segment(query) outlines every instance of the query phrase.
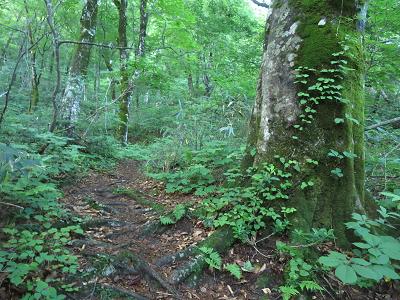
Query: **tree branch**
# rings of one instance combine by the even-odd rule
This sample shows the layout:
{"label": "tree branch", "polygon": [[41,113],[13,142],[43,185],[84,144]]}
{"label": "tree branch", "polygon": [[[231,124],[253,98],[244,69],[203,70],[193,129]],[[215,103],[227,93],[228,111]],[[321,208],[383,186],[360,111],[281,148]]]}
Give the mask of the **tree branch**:
{"label": "tree branch", "polygon": [[385,121],[369,126],[365,128],[366,131],[370,130],[387,125],[395,123],[400,122],[400,117],[398,117]]}
{"label": "tree branch", "polygon": [[62,40],[58,43],[59,45],[66,44],[79,44],[95,46],[104,48],[113,49],[126,49],[133,50],[136,48],[128,47],[124,47],[116,46],[110,43],[111,44],[102,44],[91,42],[86,42],[67,40]]}
{"label": "tree branch", "polygon": [[265,8],[269,8],[271,6],[263,2],[256,0],[251,0],[253,3],[261,7]]}

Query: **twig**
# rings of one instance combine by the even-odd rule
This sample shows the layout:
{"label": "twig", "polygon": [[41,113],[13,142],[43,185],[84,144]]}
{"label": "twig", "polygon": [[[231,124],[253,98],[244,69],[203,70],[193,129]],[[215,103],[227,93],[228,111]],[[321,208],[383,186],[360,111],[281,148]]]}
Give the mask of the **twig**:
{"label": "twig", "polygon": [[259,239],[259,240],[254,242],[254,245],[271,237],[276,234],[274,233],[272,233],[267,236],[263,238]]}
{"label": "twig", "polygon": [[257,0],[251,0],[252,2],[258,6],[265,8],[269,8],[270,6],[271,5],[264,3],[266,2],[262,2]]}
{"label": "twig", "polygon": [[130,47],[126,47],[116,46],[111,43],[109,44],[103,44],[92,42],[73,41],[71,40],[62,40],[58,42],[58,45],[67,44],[71,44],[88,45],[95,46],[104,48],[113,49],[125,49],[134,50],[135,48]]}
{"label": "twig", "polygon": [[391,124],[395,123],[400,122],[400,117],[398,117],[385,121],[372,125],[369,126],[365,128],[365,131],[371,130],[377,128]]}
{"label": "twig", "polygon": [[24,207],[17,205],[13,204],[0,201],[0,205],[1,204],[14,207],[18,208],[22,210],[24,209]]}

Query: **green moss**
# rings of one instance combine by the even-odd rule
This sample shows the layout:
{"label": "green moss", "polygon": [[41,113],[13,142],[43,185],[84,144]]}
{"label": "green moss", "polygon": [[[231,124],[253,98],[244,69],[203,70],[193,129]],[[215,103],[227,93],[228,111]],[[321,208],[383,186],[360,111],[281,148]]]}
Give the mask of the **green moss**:
{"label": "green moss", "polygon": [[147,199],[144,194],[138,191],[131,189],[115,189],[112,193],[119,195],[124,195],[134,200],[138,203],[144,206],[150,207],[151,208],[155,211],[159,213],[161,213],[165,211],[166,210],[164,206],[154,201]]}

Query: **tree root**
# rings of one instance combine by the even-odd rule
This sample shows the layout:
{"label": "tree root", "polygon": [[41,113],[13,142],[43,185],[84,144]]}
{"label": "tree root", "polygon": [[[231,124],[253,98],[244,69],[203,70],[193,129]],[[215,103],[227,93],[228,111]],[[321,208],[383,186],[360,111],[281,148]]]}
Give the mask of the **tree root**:
{"label": "tree root", "polygon": [[180,298],[179,294],[175,288],[160,274],[153,269],[150,264],[138,255],[133,253],[129,251],[121,251],[114,261],[113,264],[115,267],[132,273],[140,274],[140,273],[148,275],[151,279],[157,282],[158,284],[177,298]]}
{"label": "tree root", "polygon": [[180,251],[171,255],[164,256],[158,259],[155,263],[156,266],[161,267],[168,265],[170,265],[187,258],[194,255],[198,249],[196,246],[190,246],[188,247],[182,251]]}
{"label": "tree root", "polygon": [[131,291],[127,290],[123,288],[114,286],[107,284],[100,284],[101,288],[104,289],[108,290],[116,294],[119,294],[124,296],[128,298],[128,299],[137,300],[149,300],[151,299],[146,297]]}
{"label": "tree root", "polygon": [[126,225],[126,222],[115,219],[107,219],[101,218],[97,218],[95,219],[91,219],[87,221],[80,224],[81,227],[86,230],[87,229],[92,228],[105,226],[108,227],[120,227]]}
{"label": "tree root", "polygon": [[[179,293],[159,272],[155,271],[145,259],[136,254],[128,250],[124,250],[115,255],[104,254],[109,259],[112,266],[119,274],[130,275],[138,275],[145,276],[146,281],[152,281],[156,283],[170,293],[177,299],[181,299]],[[96,256],[102,253],[87,251],[86,250],[85,255]]]}
{"label": "tree root", "polygon": [[156,202],[156,201],[149,199],[149,197],[140,191],[135,189],[116,189],[112,192],[117,195],[122,195],[127,196],[127,197],[132,199],[139,204],[143,205],[144,206],[149,207],[153,210],[158,213],[162,213],[167,209],[161,204]]}
{"label": "tree root", "polygon": [[139,235],[139,238],[143,238],[150,235],[155,234],[161,234],[167,231],[169,227],[168,225],[164,225],[157,219],[158,220],[154,220],[146,222],[142,227],[141,231]]}
{"label": "tree root", "polygon": [[[211,248],[220,254],[222,254],[232,247],[235,240],[232,229],[229,227],[224,227],[217,230],[207,238],[201,242],[199,244],[196,248],[185,253],[186,250],[182,251],[186,257],[193,257],[188,262],[184,264],[174,271],[171,275],[171,282],[176,285],[185,281],[192,285],[196,285],[198,280],[201,278],[201,273],[207,264],[204,256],[198,248],[205,247]],[[168,259],[170,263],[176,261],[176,257],[175,260]],[[179,257],[179,253],[174,256]]]}

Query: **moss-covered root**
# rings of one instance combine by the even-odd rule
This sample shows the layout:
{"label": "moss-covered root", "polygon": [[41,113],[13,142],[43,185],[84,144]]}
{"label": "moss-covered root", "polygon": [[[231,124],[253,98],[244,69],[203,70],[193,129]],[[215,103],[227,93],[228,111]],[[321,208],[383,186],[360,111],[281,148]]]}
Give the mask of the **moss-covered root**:
{"label": "moss-covered root", "polygon": [[127,189],[123,188],[125,189],[117,189],[113,190],[113,193],[119,195],[123,195],[133,200],[139,204],[150,208],[159,214],[163,213],[167,210],[166,209],[163,205],[151,199],[146,195],[140,191],[135,189],[129,188],[131,189]]}
{"label": "moss-covered root", "polygon": [[164,256],[158,259],[155,263],[156,266],[161,267],[165,266],[170,265],[183,260],[194,255],[198,249],[196,246],[190,246],[188,247],[182,251],[180,251],[171,255]]}
{"label": "moss-covered root", "polygon": [[195,251],[190,251],[191,256],[194,255],[188,262],[184,264],[179,268],[174,271],[171,275],[171,282],[176,285],[185,281],[192,286],[196,285],[198,281],[201,277],[201,273],[207,264],[204,255],[198,249],[202,247],[206,247],[211,248],[221,254],[225,253],[233,244],[235,240],[232,229],[229,227],[224,227],[217,230],[207,238],[200,243]]}
{"label": "moss-covered root", "polygon": [[106,284],[101,284],[101,290],[109,295],[114,298],[115,297],[124,297],[125,299],[138,300],[150,300],[150,299],[146,297],[136,293],[119,287],[113,286]]}

